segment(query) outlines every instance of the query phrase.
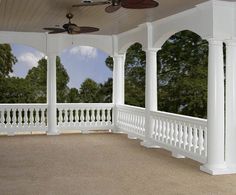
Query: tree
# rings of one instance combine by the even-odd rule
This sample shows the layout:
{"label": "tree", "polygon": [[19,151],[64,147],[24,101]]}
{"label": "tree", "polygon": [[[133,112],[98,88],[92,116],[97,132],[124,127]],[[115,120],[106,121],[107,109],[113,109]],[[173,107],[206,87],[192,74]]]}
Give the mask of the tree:
{"label": "tree", "polygon": [[77,88],[71,88],[69,91],[68,95],[67,96],[67,102],[72,103],[79,103],[80,101],[79,96],[79,92]]}
{"label": "tree", "polygon": [[[208,46],[207,42],[201,39],[201,37],[190,31],[182,31],[169,38],[158,53],[157,55],[158,97],[158,108],[163,111],[188,115],[205,118],[207,113],[207,68],[208,62],[207,58],[208,54]],[[146,61],[145,54],[142,50],[141,44],[136,43],[127,50],[125,66],[125,103],[130,105],[141,106],[145,106],[145,67]],[[113,64],[111,56],[106,61],[107,66],[112,70]]]}
{"label": "tree", "polygon": [[[47,88],[47,61],[44,57],[43,59],[39,60],[38,65],[37,67],[33,67],[28,73],[26,77],[26,80],[30,81],[34,87],[35,98],[35,102],[39,103],[46,102],[46,98],[47,94],[46,92]],[[57,57],[56,59],[56,63],[57,69],[56,67],[57,75],[57,102],[62,103],[66,102],[67,94],[69,93],[69,89],[67,85],[69,81],[69,77],[66,70],[61,62],[59,57]]]}
{"label": "tree", "polygon": [[[142,107],[146,106],[145,105],[145,75],[146,57],[145,53],[142,49],[142,45],[138,43],[135,43],[128,49],[126,54],[125,69],[125,103],[131,105]],[[106,58],[106,64],[112,71],[113,67],[113,61],[111,57]]]}
{"label": "tree", "polygon": [[1,82],[0,89],[1,93],[0,94],[0,102],[3,103],[30,103],[34,102],[35,97],[34,94],[34,88],[30,82],[25,79],[21,78],[13,77],[6,78],[0,77],[0,84]]}
{"label": "tree", "polygon": [[159,109],[164,111],[183,114],[198,117],[207,117],[207,81],[208,49],[208,45],[206,41],[202,40],[200,36],[190,31],[183,31],[171,36],[167,42],[163,45],[162,49],[158,54],[158,89]]}
{"label": "tree", "polygon": [[8,44],[0,44],[0,77],[6,77],[10,75],[8,74],[13,72],[13,66],[17,61],[16,57],[12,54],[12,50],[10,45]]}
{"label": "tree", "polygon": [[100,89],[98,91],[98,96],[99,102],[104,103],[111,103],[112,101],[112,92],[113,80],[112,78],[108,78],[108,80],[102,84],[100,84]]}
{"label": "tree", "polygon": [[88,78],[89,79],[87,79],[82,83],[80,88],[79,93],[80,102],[87,103],[94,103],[99,102],[98,95],[99,89],[100,91],[100,86],[94,81],[93,80]]}

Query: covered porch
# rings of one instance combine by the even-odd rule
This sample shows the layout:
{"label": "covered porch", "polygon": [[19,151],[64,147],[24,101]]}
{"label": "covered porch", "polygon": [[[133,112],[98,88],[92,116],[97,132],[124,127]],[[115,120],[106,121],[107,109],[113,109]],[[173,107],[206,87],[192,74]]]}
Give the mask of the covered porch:
{"label": "covered porch", "polygon": [[[236,83],[235,77],[236,73],[235,11],[235,2],[230,1],[206,1],[198,5],[197,1],[189,6],[179,5],[181,9],[172,12],[165,8],[161,9],[168,14],[156,17],[156,12],[146,14],[146,21],[132,29],[121,25],[121,29],[116,32],[103,31],[99,34],[87,35],[54,35],[41,32],[33,27],[28,27],[28,32],[13,32],[15,28],[7,25],[0,30],[0,43],[17,43],[31,46],[41,51],[47,56],[48,64],[47,91],[47,104],[0,104],[0,132],[11,136],[25,132],[43,132],[49,135],[59,135],[65,132],[72,131],[86,133],[93,130],[108,130],[116,135],[110,135],[107,137],[120,137],[120,133],[127,134],[129,139],[140,139],[143,149],[135,142],[138,148],[152,154],[157,151],[164,149],[171,152],[172,156],[176,158],[189,158],[199,163],[186,160],[178,160],[182,163],[186,162],[186,169],[189,161],[195,166],[199,166],[202,171],[215,175],[236,173],[236,121],[234,117],[236,113],[236,95],[235,91]],[[190,30],[196,33],[209,42],[208,85],[208,120],[158,111],[157,88],[157,52],[171,35],[182,30]],[[76,45],[85,45],[98,48],[106,52],[113,57],[114,64],[113,77],[113,102],[109,104],[59,104],[56,100],[56,57],[63,49]],[[143,49],[146,53],[146,73],[145,108],[136,107],[125,104],[124,97],[125,92],[124,87],[125,80],[124,73],[125,54],[128,47],[137,41],[143,45]],[[223,42],[226,44],[226,75],[224,69]],[[66,135],[59,138],[54,137],[45,139],[66,139]],[[75,134],[73,139],[78,137],[78,141],[81,137]],[[1,138],[10,142],[9,138]],[[20,137],[13,140],[20,140]]]}

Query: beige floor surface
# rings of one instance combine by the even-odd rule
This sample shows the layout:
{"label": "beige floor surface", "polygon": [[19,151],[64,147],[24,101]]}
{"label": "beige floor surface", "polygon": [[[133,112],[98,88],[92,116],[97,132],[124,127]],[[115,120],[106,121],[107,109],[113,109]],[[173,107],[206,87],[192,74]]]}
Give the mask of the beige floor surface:
{"label": "beige floor surface", "polygon": [[141,147],[138,140],[129,140],[125,135],[115,134],[78,134],[74,135],[47,136],[41,135],[28,136],[0,137],[0,195],[13,195],[17,194],[22,195],[69,195],[73,194],[80,195],[163,195],[167,194],[180,195],[184,194],[189,195],[193,194],[200,195],[225,195],[229,194],[236,195],[236,175],[216,176],[211,176],[199,171],[200,164],[188,159],[176,159],[172,158],[169,152],[161,149],[148,149]]}

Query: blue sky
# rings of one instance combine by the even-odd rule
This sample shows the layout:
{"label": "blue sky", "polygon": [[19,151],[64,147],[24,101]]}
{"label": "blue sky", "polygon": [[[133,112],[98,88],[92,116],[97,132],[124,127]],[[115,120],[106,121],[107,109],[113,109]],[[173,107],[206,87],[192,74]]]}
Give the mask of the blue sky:
{"label": "blue sky", "polygon": [[[79,88],[81,84],[86,78],[90,78],[94,80],[99,83],[103,83],[110,77],[112,77],[112,72],[105,66],[105,61],[108,55],[102,51],[98,49],[86,46],[80,46],[68,48],[63,51],[60,55],[61,61],[67,71],[70,78],[69,87]],[[24,78],[27,74],[28,70],[37,65],[38,60],[45,56],[44,54],[33,48],[21,45],[13,44],[11,45],[13,53],[17,58],[18,62],[13,66],[13,72],[12,76],[15,76]]]}

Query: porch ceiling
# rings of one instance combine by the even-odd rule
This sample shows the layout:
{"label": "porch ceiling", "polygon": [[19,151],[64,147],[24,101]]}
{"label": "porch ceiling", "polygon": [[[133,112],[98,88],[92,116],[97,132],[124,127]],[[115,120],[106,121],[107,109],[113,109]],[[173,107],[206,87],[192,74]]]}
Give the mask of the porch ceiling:
{"label": "porch ceiling", "polygon": [[[73,22],[82,26],[86,25],[90,26],[99,27],[100,31],[95,34],[102,34],[106,35],[117,34],[131,29],[144,22],[151,22],[158,19],[163,18],[190,8],[200,3],[207,1],[208,0],[158,0],[160,6],[154,9],[140,10],[134,10],[122,9],[112,14],[107,14],[104,10],[105,6],[101,6],[77,8],[73,8],[72,11],[75,15]],[[72,5],[80,2],[80,0],[15,0],[0,0],[0,31],[8,31],[31,32],[45,32],[41,29],[44,27],[52,27],[56,25],[61,25],[67,22],[65,15]]]}

